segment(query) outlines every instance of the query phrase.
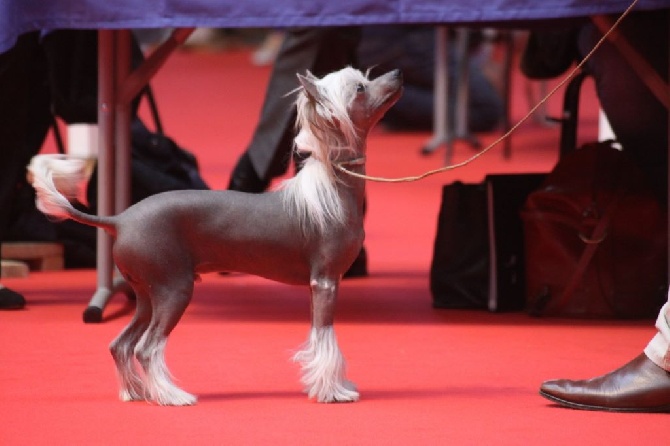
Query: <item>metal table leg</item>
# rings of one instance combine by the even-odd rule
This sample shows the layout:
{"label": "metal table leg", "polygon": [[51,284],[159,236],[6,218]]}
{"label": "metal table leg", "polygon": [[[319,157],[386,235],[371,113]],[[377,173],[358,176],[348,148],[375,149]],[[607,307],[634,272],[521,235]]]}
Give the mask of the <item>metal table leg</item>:
{"label": "metal table leg", "polygon": [[[98,34],[99,38],[98,47],[99,84],[98,111],[99,139],[98,172],[98,215],[112,215],[115,211],[116,182],[115,173],[115,148],[119,132],[120,122],[117,121],[117,93],[122,73],[117,68],[117,64],[126,69],[129,63],[129,31],[101,30]],[[112,238],[101,229],[97,229],[97,288],[83,315],[84,322],[91,323],[102,321],[103,310],[111,297],[124,286],[123,280],[114,278],[114,267],[112,257]],[[119,62],[123,58],[127,58],[127,62]]]}
{"label": "metal table leg", "polygon": [[445,26],[437,26],[435,37],[435,58],[434,91],[433,136],[424,146],[421,150],[422,154],[427,155],[432,153],[442,145],[447,143],[449,139],[449,134],[448,123],[449,119],[448,112],[448,92],[449,88],[448,69],[448,28]]}
{"label": "metal table leg", "polygon": [[446,165],[451,164],[453,153],[453,143],[457,140],[464,140],[477,149],[480,145],[476,137],[468,131],[469,74],[469,46],[471,31],[466,29],[458,29],[456,41],[456,80],[455,115],[453,121],[449,118],[449,96],[450,82],[448,74],[448,54],[449,50],[448,39],[448,30],[446,26],[437,26],[436,31],[435,55],[434,108],[433,136],[420,151],[424,155],[431,154],[442,145],[446,147],[445,160]]}
{"label": "metal table leg", "polygon": [[[161,67],[175,48],[182,44],[191,33],[193,28],[175,29],[167,41],[158,48],[136,70],[131,70],[131,32],[127,30],[100,30],[98,46],[98,114],[99,136],[98,175],[98,215],[110,215],[121,212],[130,205],[131,140],[130,136],[131,102],[148,83],[151,78]],[[97,289],[83,314],[83,320],[88,323],[101,322],[105,306],[114,294],[122,291],[131,297],[132,291],[122,278],[115,276],[112,255],[112,238],[102,230],[98,228],[97,237]]]}

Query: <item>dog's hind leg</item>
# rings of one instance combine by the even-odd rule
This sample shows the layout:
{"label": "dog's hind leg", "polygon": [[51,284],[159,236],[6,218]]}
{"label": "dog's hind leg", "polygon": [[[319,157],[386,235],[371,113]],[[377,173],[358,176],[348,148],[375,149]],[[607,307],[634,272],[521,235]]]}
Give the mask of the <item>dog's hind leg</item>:
{"label": "dog's hind leg", "polygon": [[354,384],[346,379],[346,364],[337,342],[333,325],[338,286],[337,280],[323,278],[312,280],[310,284],[312,297],[312,326],[308,340],[300,351],[294,355],[294,360],[300,363],[302,367],[302,382],[309,397],[325,403],[338,402],[350,402],[358,400],[359,395]]}
{"label": "dog's hind leg", "polygon": [[192,405],[196,403],[197,398],[181,389],[174,384],[165,362],[165,347],[169,335],[180,319],[189,303],[193,289],[192,281],[188,286],[163,286],[152,292],[153,311],[151,321],[135,349],[135,355],[145,371],[147,399],[161,405],[172,405],[177,406]]}
{"label": "dog's hind leg", "polygon": [[142,378],[138,372],[134,358],[134,349],[150,322],[152,313],[150,301],[146,296],[136,292],[136,311],[130,323],[110,345],[110,351],[115,361],[120,388],[119,396],[122,401],[136,401],[145,399],[145,387]]}

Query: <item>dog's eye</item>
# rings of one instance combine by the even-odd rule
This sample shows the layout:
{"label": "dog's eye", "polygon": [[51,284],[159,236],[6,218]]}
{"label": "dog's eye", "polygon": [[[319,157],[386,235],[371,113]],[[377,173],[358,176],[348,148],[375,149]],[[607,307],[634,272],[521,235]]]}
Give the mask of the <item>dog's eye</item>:
{"label": "dog's eye", "polygon": [[366,89],[364,85],[360,83],[358,85],[357,83],[356,92],[359,93],[364,93]]}

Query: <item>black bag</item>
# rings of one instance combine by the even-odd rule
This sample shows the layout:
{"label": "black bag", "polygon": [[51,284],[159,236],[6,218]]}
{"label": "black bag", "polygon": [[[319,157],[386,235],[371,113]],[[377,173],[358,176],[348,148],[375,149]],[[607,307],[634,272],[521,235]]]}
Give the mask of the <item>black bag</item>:
{"label": "black bag", "polygon": [[544,174],[511,174],[507,175],[488,175],[482,184],[465,184],[457,182],[444,186],[430,273],[430,285],[434,308],[473,309],[488,309],[492,311],[517,311],[523,309],[525,304],[523,233],[519,211],[529,192],[537,187],[544,178]]}
{"label": "black bag", "polygon": [[[151,132],[138,117],[132,122],[131,129],[132,155],[131,164],[131,202],[136,203],[149,196],[166,191],[189,189],[204,190],[209,188],[205,181],[201,177],[197,160],[193,154],[180,147],[170,138],[159,132]],[[87,197],[91,210],[95,211],[97,207],[97,166],[89,183],[87,191]]]}
{"label": "black bag", "polygon": [[488,256],[488,232],[486,190],[485,184],[465,184],[461,182],[457,182],[443,186],[441,204],[430,272],[430,286],[434,308],[482,309],[487,307],[489,261]]}
{"label": "black bag", "polygon": [[626,154],[612,147],[610,142],[589,144],[563,156],[539,189],[528,196],[523,212],[527,267],[526,273],[528,310],[533,315],[590,318],[634,318],[655,316],[666,300],[667,272],[667,212],[652,192],[643,173],[627,158]]}
{"label": "black bag", "polygon": [[[131,201],[135,203],[151,195],[172,190],[193,189],[209,189],[199,172],[197,161],[194,155],[178,146],[175,142],[160,131],[152,132],[138,119],[132,122],[131,133],[132,152],[131,169]],[[45,241],[62,243],[64,247],[65,268],[79,268],[94,267],[96,262],[96,232],[95,228],[73,221],[53,222],[35,208],[35,191],[24,179],[17,187],[17,192],[11,212],[10,224],[6,236],[7,241]],[[88,206],[76,204],[79,209],[88,213],[97,213],[97,166],[88,184],[87,193]]]}

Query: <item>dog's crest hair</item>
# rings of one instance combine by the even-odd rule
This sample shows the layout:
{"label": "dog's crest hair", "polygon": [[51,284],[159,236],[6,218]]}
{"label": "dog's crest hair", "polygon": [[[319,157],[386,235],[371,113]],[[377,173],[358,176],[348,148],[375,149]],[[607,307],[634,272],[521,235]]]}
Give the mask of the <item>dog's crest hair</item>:
{"label": "dog's crest hair", "polygon": [[369,83],[367,76],[355,69],[348,67],[319,79],[308,72],[306,77],[298,76],[303,84],[296,101],[297,112],[296,129],[298,133],[294,141],[294,150],[299,153],[308,155],[299,173],[294,177],[283,182],[280,188],[285,191],[286,206],[295,210],[303,228],[307,230],[314,228],[323,233],[332,224],[344,224],[346,217],[337,189],[337,179],[332,163],[355,154],[360,142],[357,130],[349,115],[349,109],[351,102],[355,97],[357,85]]}

